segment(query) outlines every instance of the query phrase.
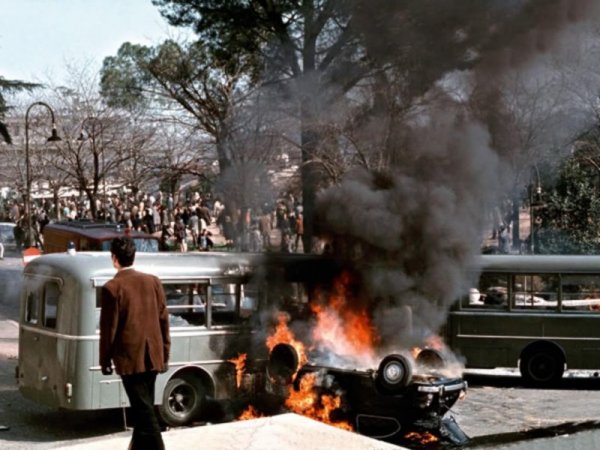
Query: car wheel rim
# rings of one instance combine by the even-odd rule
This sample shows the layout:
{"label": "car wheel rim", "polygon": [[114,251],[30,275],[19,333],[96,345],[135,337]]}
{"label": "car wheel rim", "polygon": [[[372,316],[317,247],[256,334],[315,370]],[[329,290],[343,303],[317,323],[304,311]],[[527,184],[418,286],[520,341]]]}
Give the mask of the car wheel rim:
{"label": "car wheel rim", "polygon": [[399,382],[402,378],[404,372],[400,364],[396,362],[392,362],[385,367],[383,372],[384,378],[387,382],[391,384],[395,384]]}

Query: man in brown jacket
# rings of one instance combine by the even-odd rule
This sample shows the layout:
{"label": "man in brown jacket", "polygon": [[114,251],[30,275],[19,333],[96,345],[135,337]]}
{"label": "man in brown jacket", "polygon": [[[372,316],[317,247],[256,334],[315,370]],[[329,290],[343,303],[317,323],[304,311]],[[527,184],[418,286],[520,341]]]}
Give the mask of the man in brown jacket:
{"label": "man in brown jacket", "polygon": [[135,245],[132,239],[128,237],[113,239],[111,246],[111,255],[113,264],[118,273],[102,288],[100,326],[100,366],[104,375],[112,375],[112,362],[121,379],[130,402],[134,429],[130,449],[164,449],[160,428],[154,407],[154,393],[157,374],[166,371],[169,357],[170,341],[168,315],[163,287],[157,277],[136,271],[132,267],[135,257]]}

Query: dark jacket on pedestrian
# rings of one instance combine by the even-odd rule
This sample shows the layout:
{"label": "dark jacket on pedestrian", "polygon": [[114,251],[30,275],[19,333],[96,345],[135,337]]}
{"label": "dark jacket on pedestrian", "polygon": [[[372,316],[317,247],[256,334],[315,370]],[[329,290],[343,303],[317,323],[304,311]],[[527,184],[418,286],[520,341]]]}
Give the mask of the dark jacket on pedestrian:
{"label": "dark jacket on pedestrian", "polygon": [[149,371],[161,372],[165,370],[169,359],[170,347],[169,322],[164,293],[160,281],[157,277],[128,268],[118,272],[113,279],[107,282],[102,288],[100,326],[100,367],[109,367],[112,359],[118,375],[127,375]]}

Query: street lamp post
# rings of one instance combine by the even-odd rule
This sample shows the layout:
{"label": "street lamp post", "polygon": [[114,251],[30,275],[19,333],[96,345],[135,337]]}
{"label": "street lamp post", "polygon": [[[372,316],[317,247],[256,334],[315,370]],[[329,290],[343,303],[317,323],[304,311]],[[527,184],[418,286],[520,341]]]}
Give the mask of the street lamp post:
{"label": "street lamp post", "polygon": [[28,248],[32,245],[32,238],[33,230],[32,226],[31,195],[31,184],[29,146],[29,113],[34,106],[43,106],[50,112],[52,123],[52,135],[46,140],[49,142],[54,142],[62,140],[57,133],[54,113],[51,107],[47,104],[43,102],[35,102],[28,107],[25,117],[25,152],[26,174],[26,188],[25,211],[27,218],[27,228],[25,236],[25,243]]}

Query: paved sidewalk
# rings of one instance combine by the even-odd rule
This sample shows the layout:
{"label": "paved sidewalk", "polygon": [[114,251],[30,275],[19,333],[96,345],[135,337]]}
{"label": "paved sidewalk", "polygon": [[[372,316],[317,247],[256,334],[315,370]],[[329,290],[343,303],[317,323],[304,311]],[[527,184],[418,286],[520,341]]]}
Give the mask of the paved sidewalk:
{"label": "paved sidewalk", "polygon": [[[198,448],[210,450],[376,450],[407,450],[404,448],[329,426],[305,417],[290,413],[272,417],[214,425],[175,429],[162,433],[166,450],[190,450]],[[600,430],[588,430],[572,434],[521,441],[508,444],[494,444],[477,446],[477,450],[561,450],[565,449],[586,450],[600,448]],[[72,442],[67,445],[60,445],[54,448],[78,450],[125,450],[129,443],[132,431],[128,431],[98,439]]]}
{"label": "paved sidewalk", "polygon": [[[272,417],[222,424],[170,430],[162,434],[166,450],[189,450],[199,448],[210,450],[326,450],[398,450],[403,448],[391,444],[379,441],[354,433],[329,426],[305,417],[290,413]],[[124,432],[104,438],[85,442],[78,442],[56,448],[84,450],[125,450],[129,443],[131,432]]]}

